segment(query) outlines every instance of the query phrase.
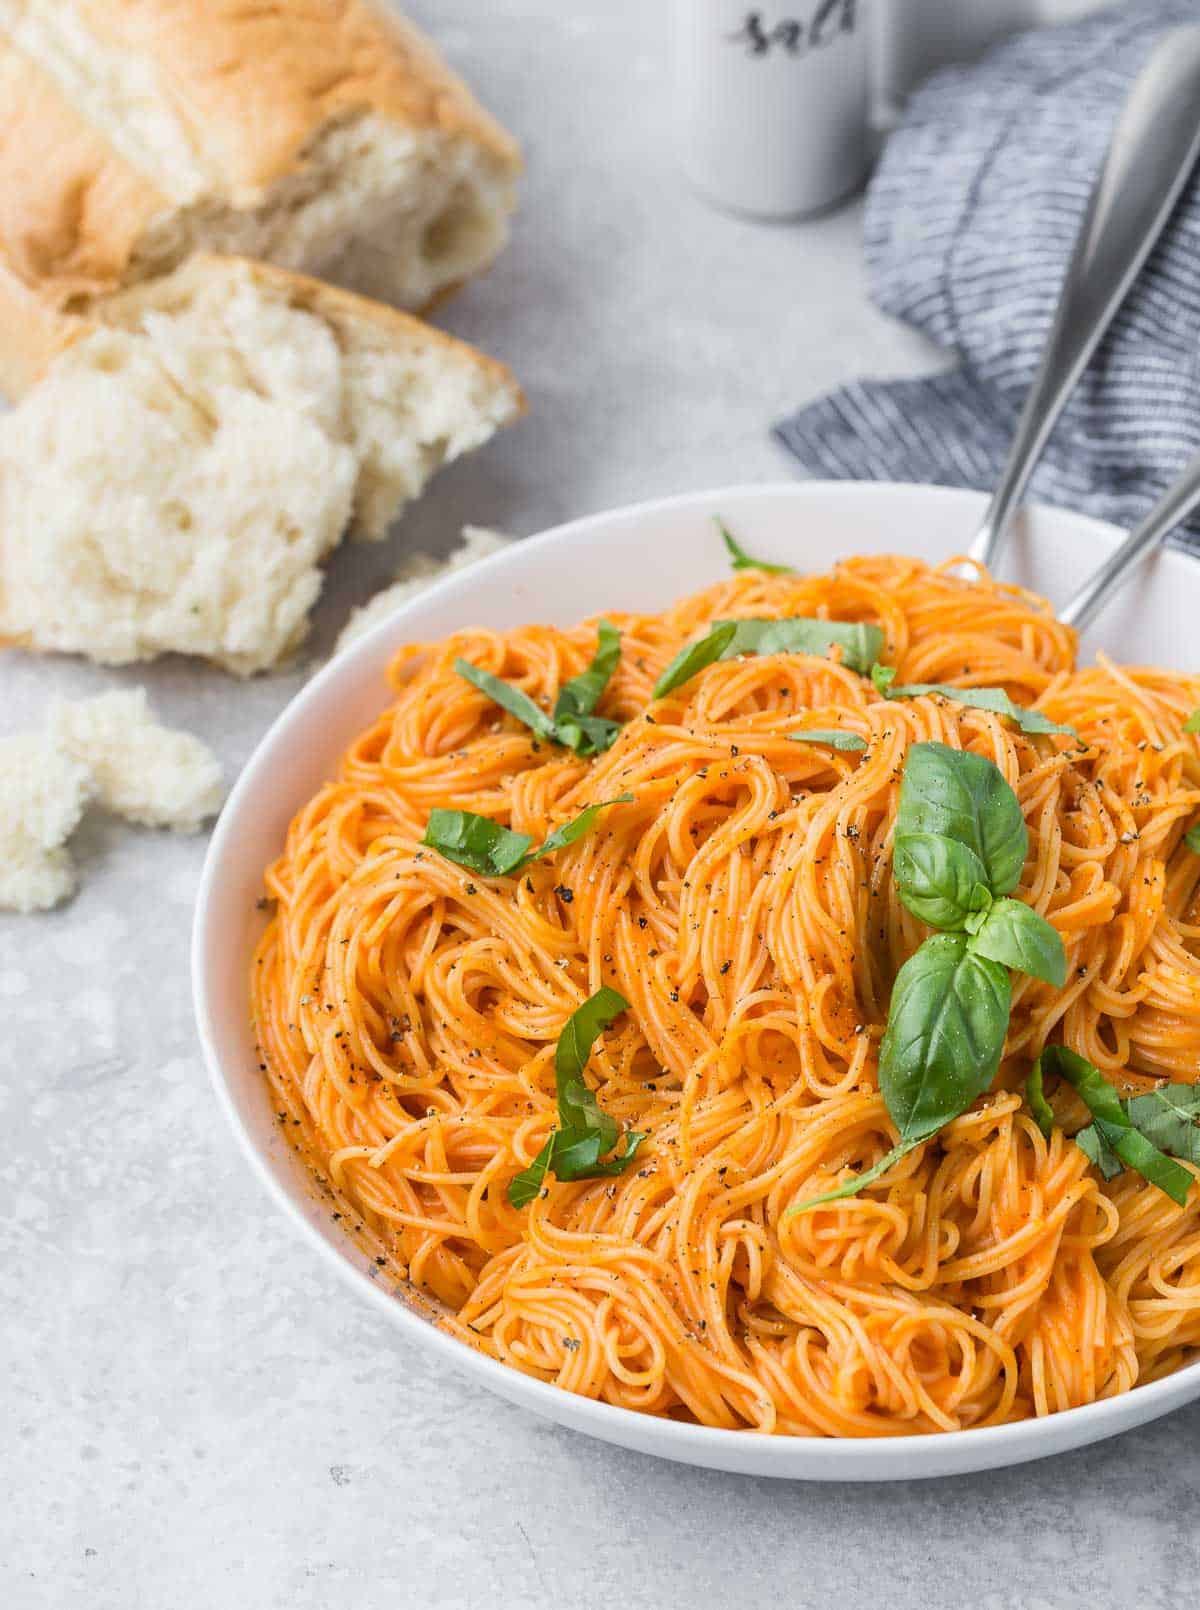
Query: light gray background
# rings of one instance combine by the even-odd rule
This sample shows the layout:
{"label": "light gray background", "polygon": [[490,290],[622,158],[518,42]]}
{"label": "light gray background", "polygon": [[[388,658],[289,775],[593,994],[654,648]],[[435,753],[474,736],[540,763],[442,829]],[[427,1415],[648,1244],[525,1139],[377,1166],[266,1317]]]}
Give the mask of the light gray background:
{"label": "light gray background", "polygon": [[[1006,1473],[906,1487],[785,1486],[673,1467],[569,1435],[438,1371],[363,1308],[291,1233],[251,1179],[213,1103],[197,1052],[187,988],[188,922],[204,844],[97,823],[80,838],[83,892],[59,914],[0,920],[0,1347],[0,1603],[14,1610],[373,1610],[373,1606],[620,1607],[848,1607],[1062,1610],[1078,1606],[1174,1607],[1191,1600],[1199,1562],[1200,1407],[1096,1449]],[[444,475],[386,548],[338,554],[312,651],[324,653],[349,606],[386,578],[406,547],[446,548],[465,519],[527,533],[569,516],[652,495],[791,473],[765,432],[779,412],[855,373],[917,371],[933,356],[869,309],[860,282],[857,208],[800,227],[762,228],[713,214],[679,187],[667,147],[657,16],[652,0],[425,0],[416,11],[526,146],[529,173],[513,245],[493,272],[448,310],[451,327],[513,363],[530,392],[531,417],[482,454]],[[216,743],[232,776],[303,673],[235,684],[219,673],[168,663],[128,676],[8,655],[0,663],[0,729],[34,725],[48,696],[144,680],[164,713]]]}

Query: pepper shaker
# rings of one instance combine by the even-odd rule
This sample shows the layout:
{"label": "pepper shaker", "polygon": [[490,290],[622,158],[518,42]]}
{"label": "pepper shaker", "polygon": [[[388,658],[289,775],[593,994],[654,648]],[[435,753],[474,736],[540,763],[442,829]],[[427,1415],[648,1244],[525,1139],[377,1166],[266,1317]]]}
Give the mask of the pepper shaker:
{"label": "pepper shaker", "polygon": [[732,211],[767,218],[796,217],[822,210],[856,190],[866,175],[869,153],[869,85],[866,11],[872,0],[773,0],[762,6],[747,5],[744,0],[674,0],[674,54],[681,164],[689,180],[707,199]]}

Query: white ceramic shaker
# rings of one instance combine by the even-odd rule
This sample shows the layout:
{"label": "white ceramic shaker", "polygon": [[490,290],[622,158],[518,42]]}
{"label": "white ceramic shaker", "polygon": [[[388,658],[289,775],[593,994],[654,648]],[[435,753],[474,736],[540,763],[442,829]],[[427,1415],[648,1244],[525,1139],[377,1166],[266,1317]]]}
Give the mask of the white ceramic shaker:
{"label": "white ceramic shaker", "polygon": [[672,51],[676,81],[681,162],[691,183],[710,200],[733,211],[769,218],[794,217],[824,209],[858,188],[866,173],[869,151],[868,0],[766,0],[760,5],[741,0],[675,0]]}

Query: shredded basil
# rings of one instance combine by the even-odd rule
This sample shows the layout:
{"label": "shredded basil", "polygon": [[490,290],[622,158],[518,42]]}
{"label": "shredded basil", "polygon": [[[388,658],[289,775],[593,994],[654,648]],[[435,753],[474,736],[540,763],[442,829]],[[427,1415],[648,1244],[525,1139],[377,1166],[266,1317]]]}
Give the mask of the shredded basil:
{"label": "shredded basil", "polygon": [[1196,854],[1200,854],[1200,819],[1189,827],[1184,836],[1184,842],[1187,848]]}
{"label": "shredded basil", "polygon": [[[509,1202],[519,1209],[535,1199],[541,1190],[547,1173],[552,1170],[561,1181],[571,1181],[619,1175],[633,1159],[647,1136],[642,1132],[622,1131],[616,1120],[602,1111],[583,1074],[595,1041],[630,1004],[616,991],[605,986],[584,1002],[568,1020],[556,1045],[555,1062],[558,1124],[531,1164],[514,1177],[508,1187]],[[620,1138],[621,1151],[613,1152]]]}
{"label": "shredded basil", "polygon": [[540,738],[552,740],[554,736],[554,725],[551,717],[518,687],[460,658],[454,661],[454,670],[490,699],[513,715]]}
{"label": "shredded basil", "polygon": [[594,712],[620,660],[621,642],[619,631],[606,621],[601,621],[598,628],[597,650],[587,669],[563,685],[558,694],[553,714],[556,741],[582,755],[598,754],[611,747],[620,729],[620,723],[594,716]]}
{"label": "shredded basil", "polygon": [[1196,708],[1187,718],[1183,724],[1183,732],[1189,734],[1194,734],[1200,732],[1200,708]]}
{"label": "shredded basil", "polygon": [[876,664],[871,669],[871,676],[878,692],[887,699],[894,699],[925,696],[941,696],[970,707],[992,712],[1014,721],[1022,732],[1029,734],[1065,734],[1078,738],[1078,733],[1070,726],[1055,723],[1040,712],[1017,705],[1002,688],[964,688],[941,684],[925,684],[895,685],[895,668]]}
{"label": "shredded basil", "polygon": [[1200,1166],[1200,1085],[1186,1084],[1171,1084],[1124,1101],[1123,1105],[1131,1122],[1148,1140],[1172,1156]]}
{"label": "shredded basil", "polygon": [[734,570],[757,569],[770,574],[794,574],[793,566],[757,559],[748,554],[731,534],[722,520],[717,516],[716,523],[731,560],[731,566]]}
{"label": "shredded basil", "polygon": [[529,835],[511,831],[495,821],[468,811],[435,808],[431,812],[421,844],[435,850],[448,860],[484,876],[501,876],[513,871],[525,864],[533,841]]}
{"label": "shredded basil", "polygon": [[653,698],[659,699],[686,682],[702,670],[724,657],[726,649],[733,639],[736,628],[735,623],[730,622],[714,627],[702,638],[680,650],[660,675],[653,689]]}
{"label": "shredded basil", "polygon": [[1027,1096],[1045,1134],[1045,1115],[1034,1102],[1049,1111],[1042,1094],[1045,1073],[1055,1074],[1072,1085],[1092,1114],[1093,1122],[1073,1139],[1108,1180],[1127,1167],[1140,1174],[1180,1206],[1185,1205],[1194,1176],[1166,1151],[1174,1151],[1200,1164],[1200,1131],[1195,1128],[1200,1112],[1200,1089],[1190,1086],[1175,1086],[1123,1101],[1106,1077],[1087,1059],[1063,1045],[1046,1046],[1036,1062],[1027,1085]]}
{"label": "shredded basil", "polygon": [[540,738],[560,744],[583,757],[599,754],[611,747],[621,729],[618,722],[593,714],[621,658],[620,632],[605,620],[598,626],[597,650],[587,669],[564,684],[558,693],[552,716],[547,714],[521,689],[459,658],[454,662],[455,671],[532,730]]}
{"label": "shredded basil", "polygon": [[789,653],[824,655],[836,646],[841,648],[844,665],[864,675],[884,645],[883,629],[871,624],[798,618],[776,620],[751,618],[716,623],[704,637],[682,648],[660,676],[654,688],[654,697],[660,699],[715,661],[732,659],[744,655],[756,656]]}
{"label": "shredded basil", "polygon": [[1044,1082],[1040,1057],[1034,1064],[1027,1078],[1025,1094],[1027,1103],[1040,1130],[1047,1139],[1050,1137],[1055,1120],[1055,1115],[1044,1094]]}
{"label": "shredded basil", "polygon": [[617,804],[633,802],[634,795],[625,793],[609,801],[598,802],[586,808],[576,817],[552,831],[541,845],[532,850],[533,839],[528,835],[515,832],[488,818],[470,812],[437,808],[432,810],[422,844],[436,850],[448,860],[486,877],[507,875],[522,870],[525,866],[573,843],[593,828],[600,812]]}
{"label": "shredded basil", "polygon": [[868,747],[867,741],[857,733],[837,730],[811,729],[787,735],[790,741],[826,745],[836,750],[851,752],[865,751]]}

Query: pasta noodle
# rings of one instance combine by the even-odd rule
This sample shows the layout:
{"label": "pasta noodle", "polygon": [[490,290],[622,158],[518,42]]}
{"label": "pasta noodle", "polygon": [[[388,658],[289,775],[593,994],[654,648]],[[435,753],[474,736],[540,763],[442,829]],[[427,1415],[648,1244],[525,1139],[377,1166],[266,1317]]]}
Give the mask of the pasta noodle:
{"label": "pasta noodle", "polygon": [[[395,701],[349,748],[334,779],[297,815],[265,887],[276,904],[252,968],[256,1035],[282,1123],[394,1273],[431,1297],[448,1331],[516,1369],[623,1407],[729,1428],[844,1437],[952,1430],[1042,1415],[1118,1393],[1179,1367],[1200,1343],[1200,1192],[1182,1209],[1133,1172],[1106,1183],[1059,1126],[1045,1139],[1021,1100],[1029,1063],[1049,1040],[1065,1042],[1128,1093],[1200,1073],[1200,860],[1181,841],[1200,806],[1200,750],[1181,724],[1200,699],[1200,679],[1109,664],[1074,671],[1074,637],[1036,596],[906,559],[870,557],[813,577],[744,571],[658,615],[614,615],[623,653],[600,709],[625,724],[613,747],[590,760],[536,737],[453,671],[456,656],[514,682],[545,708],[592,656],[597,626],[460,631],[443,643],[403,647],[390,669]],[[896,1137],[876,1084],[876,1060],[894,974],[928,932],[895,897],[889,844],[906,748],[929,738],[991,758],[1020,798],[1030,838],[1019,896],[1054,922],[1070,961],[1064,990],[1016,973],[1006,1054],[992,1091],[856,1197],[784,1215],[886,1153]],[[936,696],[888,701],[836,659],[787,654],[718,662],[655,704],[653,682],[673,655],[717,619],[810,616],[879,623],[900,681],[1000,687],[1081,735],[1028,737],[998,716]],[[521,1211],[505,1195],[555,1125],[554,1044],[569,1014],[604,984],[631,1004],[594,1046],[586,1077],[605,1113],[650,1137],[623,1174],[571,1184],[554,1179]],[[541,840],[589,804],[629,793],[574,845],[511,876],[483,879],[419,843],[433,807],[474,811]],[[858,733],[869,745],[861,754],[791,740],[804,726]],[[1069,1131],[1088,1120],[1070,1091],[1054,1101]]]}

